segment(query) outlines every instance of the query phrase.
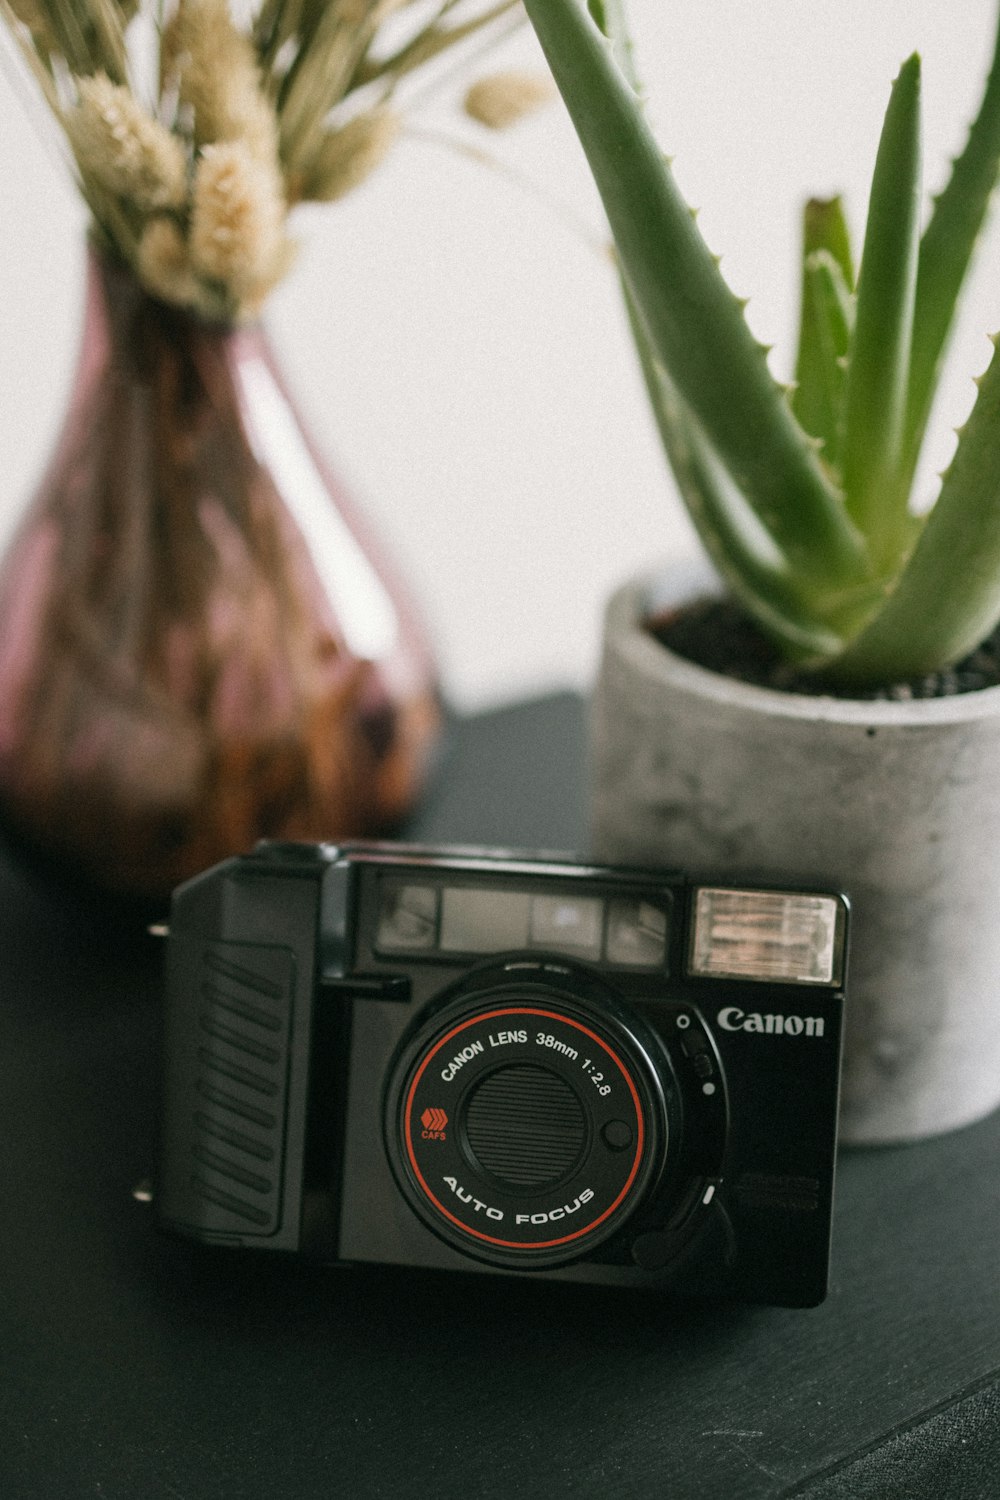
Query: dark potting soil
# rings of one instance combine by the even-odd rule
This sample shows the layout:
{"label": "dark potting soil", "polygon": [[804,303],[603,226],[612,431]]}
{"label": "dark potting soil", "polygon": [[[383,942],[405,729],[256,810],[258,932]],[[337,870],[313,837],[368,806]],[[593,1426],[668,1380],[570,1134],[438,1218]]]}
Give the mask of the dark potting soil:
{"label": "dark potting soil", "polygon": [[779,691],[816,696],[833,696],[865,701],[905,701],[948,696],[1000,685],[1000,627],[967,657],[951,668],[877,690],[845,689],[785,662],[767,637],[731,601],[703,599],[677,612],[652,617],[648,628],[659,641],[676,654],[704,668],[732,678]]}

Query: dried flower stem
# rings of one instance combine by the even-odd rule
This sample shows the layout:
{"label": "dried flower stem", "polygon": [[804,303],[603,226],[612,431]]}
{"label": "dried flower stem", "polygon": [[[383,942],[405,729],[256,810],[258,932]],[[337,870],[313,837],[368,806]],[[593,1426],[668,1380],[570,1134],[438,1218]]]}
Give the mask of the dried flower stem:
{"label": "dried flower stem", "polygon": [[376,169],[398,138],[400,127],[399,117],[387,109],[380,108],[355,117],[338,130],[327,132],[319,144],[310,164],[310,174],[303,186],[303,196],[318,202],[332,202],[344,196],[358,186]]}
{"label": "dried flower stem", "polygon": [[339,6],[331,5],[323,14],[309,50],[301,53],[297,66],[292,69],[280,96],[281,154],[291,176],[302,171],[322,132],[324,120],[330,109],[347,93],[351,78],[371,42],[381,6],[369,4],[363,17],[352,25],[345,23]]}
{"label": "dried flower stem", "polygon": [[567,228],[569,232],[605,263],[615,260],[614,246],[607,236],[595,231],[588,223],[565,204],[551,195],[534,180],[483,148],[443,131],[410,124],[405,125],[404,133],[407,138],[463,157],[490,171],[518,189],[522,193],[536,200]]}
{"label": "dried flower stem", "polygon": [[124,85],[127,80],[127,59],[124,36],[123,15],[113,0],[90,0],[90,10],[97,42],[102,58],[102,70],[116,83]]}
{"label": "dried flower stem", "polygon": [[458,43],[485,29],[501,18],[519,8],[521,0],[498,0],[484,13],[468,21],[451,26],[442,25],[443,20],[454,8],[458,0],[446,0],[433,20],[420,33],[397,52],[365,73],[363,81],[367,83],[388,76],[393,90],[400,79],[429,62]]}
{"label": "dried flower stem", "polygon": [[[61,112],[59,99],[50,68],[46,64],[47,53],[41,53],[38,49],[38,42],[32,40],[34,33],[29,37],[29,26],[22,14],[23,5],[16,10],[9,0],[0,0],[0,13],[9,28],[23,61],[30,71],[52,112],[58,116]],[[45,44],[47,49],[48,40],[46,36]]]}

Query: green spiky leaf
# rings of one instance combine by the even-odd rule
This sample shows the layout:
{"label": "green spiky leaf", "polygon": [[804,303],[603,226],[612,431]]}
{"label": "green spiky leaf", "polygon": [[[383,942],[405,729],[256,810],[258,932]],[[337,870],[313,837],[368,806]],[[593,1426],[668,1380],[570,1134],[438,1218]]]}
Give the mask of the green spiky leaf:
{"label": "green spiky leaf", "polygon": [[802,221],[802,269],[799,330],[792,409],[802,428],[822,443],[824,460],[839,485],[839,453],[842,434],[846,360],[854,318],[854,269],[849,230],[840,197],[828,199],[810,198],[804,206]]}
{"label": "green spiky leaf", "polygon": [[807,257],[803,270],[801,328],[796,373],[796,386],[792,400],[793,410],[802,427],[822,443],[823,458],[839,484],[846,385],[846,361],[853,329],[854,303],[839,262],[826,250],[817,250]]}
{"label": "green spiky leaf", "polygon": [[961,435],[956,455],[945,477],[940,497],[927,519],[910,559],[888,601],[835,666],[836,677],[846,682],[895,681],[923,674],[957,661],[981,642],[1000,618],[1000,357],[995,353],[988,372],[982,379],[975,408]]}
{"label": "green spiky leaf", "polygon": [[810,198],[804,205],[802,227],[802,253],[804,262],[817,252],[827,252],[837,264],[845,284],[850,292],[855,291],[856,279],[850,233],[841,196],[826,199]]}
{"label": "green spiky leaf", "polygon": [[855,326],[849,358],[843,449],[843,479],[847,509],[870,541],[875,557],[884,565],[891,559],[905,522],[908,494],[899,484],[899,464],[903,444],[914,311],[919,239],[920,181],[920,58],[914,53],[903,66],[893,86],[876,161],[858,288]]}
{"label": "green spiky leaf", "polygon": [[649,398],[663,445],[691,519],[706,550],[734,598],[792,658],[811,662],[835,656],[845,643],[810,617],[797,593],[795,578],[755,519],[691,413],[655,355],[627,286],[622,286]]}
{"label": "green spiky leaf", "polygon": [[588,0],[588,9],[595,22],[612,45],[616,61],[625,79],[636,94],[641,92],[635,65],[634,50],[630,33],[626,24],[623,0]]}
{"label": "green spiky leaf", "polygon": [[982,102],[961,155],[954,161],[949,181],[937,200],[921,242],[915,305],[914,326],[902,468],[902,482],[909,489],[918,460],[957,303],[988,210],[1000,168],[1000,24],[998,20],[993,57]]}
{"label": "green spiky leaf", "polygon": [[527,8],[590,163],[617,244],[621,265],[656,355],[758,517],[815,597],[817,611],[832,614],[867,575],[866,551],[767,366],[765,355],[746,325],[740,305],[725,284],[637,104],[636,98],[614,63],[609,45],[576,0],[525,0]]}

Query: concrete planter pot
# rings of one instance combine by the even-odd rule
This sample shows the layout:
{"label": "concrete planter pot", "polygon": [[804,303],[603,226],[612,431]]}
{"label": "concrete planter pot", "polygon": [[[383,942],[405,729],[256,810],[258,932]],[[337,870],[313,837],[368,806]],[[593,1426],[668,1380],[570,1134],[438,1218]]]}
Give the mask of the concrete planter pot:
{"label": "concrete planter pot", "polygon": [[704,573],[631,582],[613,597],[607,610],[603,654],[592,710],[593,844],[599,858],[681,866],[712,876],[800,881],[847,890],[854,910],[840,1138],[871,1145],[916,1140],[968,1124],[1000,1106],[1000,688],[940,700],[876,703],[786,694],[739,683],[686,662],[655,641],[642,622],[668,599],[679,605],[706,592]]}

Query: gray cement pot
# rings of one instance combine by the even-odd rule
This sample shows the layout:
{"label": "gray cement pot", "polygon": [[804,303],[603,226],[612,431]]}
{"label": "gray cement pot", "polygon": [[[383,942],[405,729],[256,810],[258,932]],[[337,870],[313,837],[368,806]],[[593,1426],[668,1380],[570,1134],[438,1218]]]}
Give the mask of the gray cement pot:
{"label": "gray cement pot", "polygon": [[[603,656],[592,709],[593,846],[599,858],[681,866],[713,876],[790,879],[847,890],[854,908],[840,1138],[871,1144],[914,1140],[968,1124],[1000,1106],[1000,687],[947,699],[900,703],[871,703],[785,694],[742,684],[684,662],[661,646],[642,627],[652,608],[663,604],[664,578],[634,582],[615,594],[607,610]],[[705,592],[704,574],[671,580],[676,604]]]}

